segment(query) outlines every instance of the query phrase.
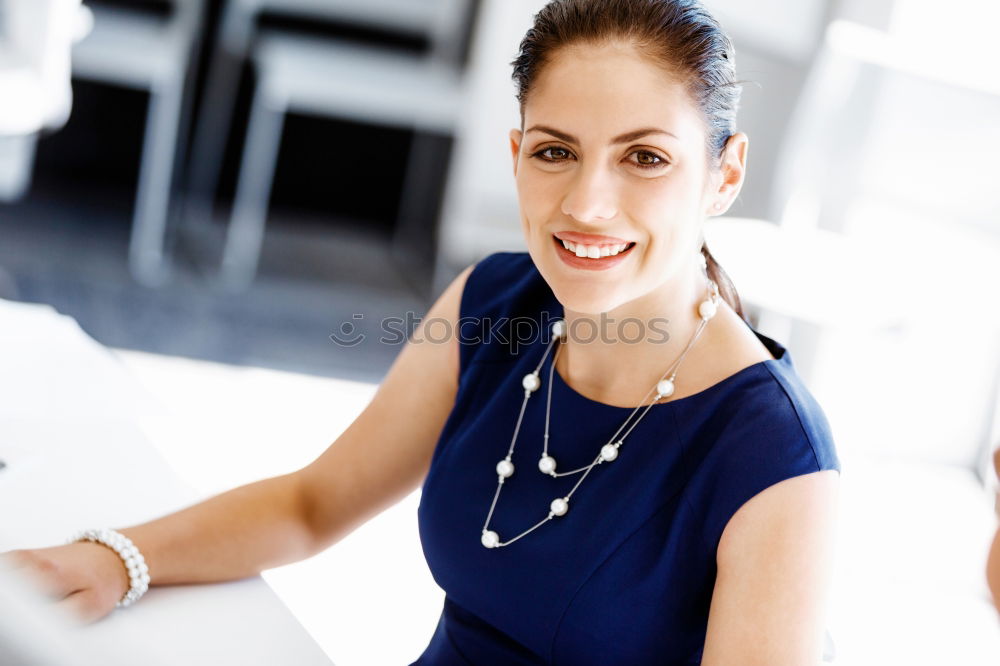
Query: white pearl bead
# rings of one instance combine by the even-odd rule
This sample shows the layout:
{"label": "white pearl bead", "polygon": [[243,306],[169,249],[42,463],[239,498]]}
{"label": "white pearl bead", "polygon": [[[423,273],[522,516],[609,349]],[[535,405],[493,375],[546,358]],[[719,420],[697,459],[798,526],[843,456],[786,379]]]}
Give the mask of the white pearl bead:
{"label": "white pearl bead", "polygon": [[564,320],[557,320],[553,322],[551,329],[553,336],[557,338],[561,338],[565,336],[566,332],[566,325]]}
{"label": "white pearl bead", "polygon": [[533,373],[529,373],[524,376],[522,383],[523,388],[532,392],[538,389],[540,385],[540,380],[537,374]]}
{"label": "white pearl bead", "polygon": [[485,530],[482,535],[481,540],[482,545],[488,548],[493,548],[497,546],[499,542],[499,536],[495,531],[489,530]]}
{"label": "white pearl bead", "polygon": [[514,472],[514,464],[505,458],[497,463],[496,468],[497,473],[502,477],[509,478]]}
{"label": "white pearl bead", "polygon": [[563,516],[568,510],[568,501],[563,498],[555,498],[550,505],[550,509],[553,514],[557,516]]}
{"label": "white pearl bead", "polygon": [[549,474],[555,471],[556,467],[556,461],[552,456],[545,455],[538,461],[538,468],[542,473]]}
{"label": "white pearl bead", "polygon": [[612,444],[607,444],[602,447],[601,452],[601,458],[605,461],[609,462],[616,459],[618,455],[618,448]]}
{"label": "white pearl bead", "polygon": [[657,384],[657,391],[660,397],[669,397],[674,393],[675,387],[673,382],[669,379],[662,379]]}
{"label": "white pearl bead", "polygon": [[715,316],[717,309],[716,304],[710,300],[704,300],[699,306],[698,311],[702,319],[708,320]]}

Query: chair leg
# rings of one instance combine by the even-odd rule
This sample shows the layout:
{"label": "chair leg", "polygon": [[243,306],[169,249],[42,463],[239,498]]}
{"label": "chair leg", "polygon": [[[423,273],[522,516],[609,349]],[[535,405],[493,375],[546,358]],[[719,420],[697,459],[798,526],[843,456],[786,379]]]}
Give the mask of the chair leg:
{"label": "chair leg", "polygon": [[134,211],[129,253],[130,268],[135,279],[142,284],[152,287],[161,284],[167,279],[168,270],[164,260],[164,241],[170,201],[183,98],[183,80],[172,80],[161,87],[154,87],[150,94],[138,188]]}
{"label": "chair leg", "polygon": [[186,187],[190,204],[194,204],[200,213],[199,218],[206,220],[210,219],[228,140],[237,94],[242,61],[226,53],[220,53],[213,58],[205,87],[205,93],[195,126],[190,173]]}
{"label": "chair leg", "polygon": [[0,202],[13,202],[22,198],[27,192],[30,187],[36,147],[37,136],[33,134],[26,136],[0,136]]}
{"label": "chair leg", "polygon": [[272,183],[280,146],[285,110],[269,107],[264,86],[258,83],[251,110],[234,203],[228,229],[221,268],[220,279],[226,287],[237,289],[249,286],[255,275],[261,249]]}

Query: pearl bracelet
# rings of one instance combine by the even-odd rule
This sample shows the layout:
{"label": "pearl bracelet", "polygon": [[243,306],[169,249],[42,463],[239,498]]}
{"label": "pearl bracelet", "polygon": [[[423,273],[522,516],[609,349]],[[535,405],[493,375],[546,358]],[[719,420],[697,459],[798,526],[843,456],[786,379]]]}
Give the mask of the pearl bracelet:
{"label": "pearl bracelet", "polygon": [[114,550],[122,560],[128,572],[130,580],[130,587],[121,600],[116,603],[116,607],[126,607],[138,601],[148,589],[150,579],[147,565],[141,553],[129,538],[117,531],[106,528],[85,530],[78,533],[66,543],[89,541],[102,544]]}

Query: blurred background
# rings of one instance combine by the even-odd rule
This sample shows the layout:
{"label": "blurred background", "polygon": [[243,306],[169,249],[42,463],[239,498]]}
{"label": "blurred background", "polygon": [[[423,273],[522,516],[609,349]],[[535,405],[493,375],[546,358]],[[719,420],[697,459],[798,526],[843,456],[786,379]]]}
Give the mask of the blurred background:
{"label": "blurred background", "polygon": [[[541,0],[84,0],[0,0],[0,302],[42,304],[59,322],[75,321],[72,334],[97,341],[162,411],[135,418],[169,466],[198,493],[206,494],[297,468],[319,454],[362,411],[402,345],[378,342],[383,317],[419,318],[460,269],[496,250],[524,250],[506,135],[519,122],[509,64]],[[984,579],[986,552],[996,524],[990,452],[1000,444],[1000,254],[1000,72],[993,49],[1000,4],[985,0],[706,0],[734,40],[738,75],[745,82],[738,126],[751,137],[747,179],[737,205],[705,231],[709,246],[733,279],[757,329],[782,341],[830,419],[844,466],[841,532],[830,624],[839,664],[997,664],[1000,632]],[[400,663],[418,656],[434,631],[443,595],[426,572],[415,527],[419,491],[320,556],[264,575],[321,646],[338,664]],[[0,339],[11,356],[21,353],[11,336],[19,309],[0,310]],[[24,334],[42,358],[57,358],[59,336]],[[6,375],[0,383],[3,401],[29,400]],[[352,347],[333,343],[330,334],[365,338]]]}

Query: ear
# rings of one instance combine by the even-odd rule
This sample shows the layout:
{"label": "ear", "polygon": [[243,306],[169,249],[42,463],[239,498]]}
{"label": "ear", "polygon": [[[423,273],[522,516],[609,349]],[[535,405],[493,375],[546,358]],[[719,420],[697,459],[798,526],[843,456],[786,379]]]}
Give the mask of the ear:
{"label": "ear", "polygon": [[744,132],[738,132],[729,138],[724,150],[717,181],[709,197],[707,215],[722,215],[727,211],[741,190],[745,176],[749,138]]}
{"label": "ear", "polygon": [[514,174],[516,178],[522,134],[521,130],[515,128],[510,131],[509,139],[510,141],[510,148],[512,157]]}

